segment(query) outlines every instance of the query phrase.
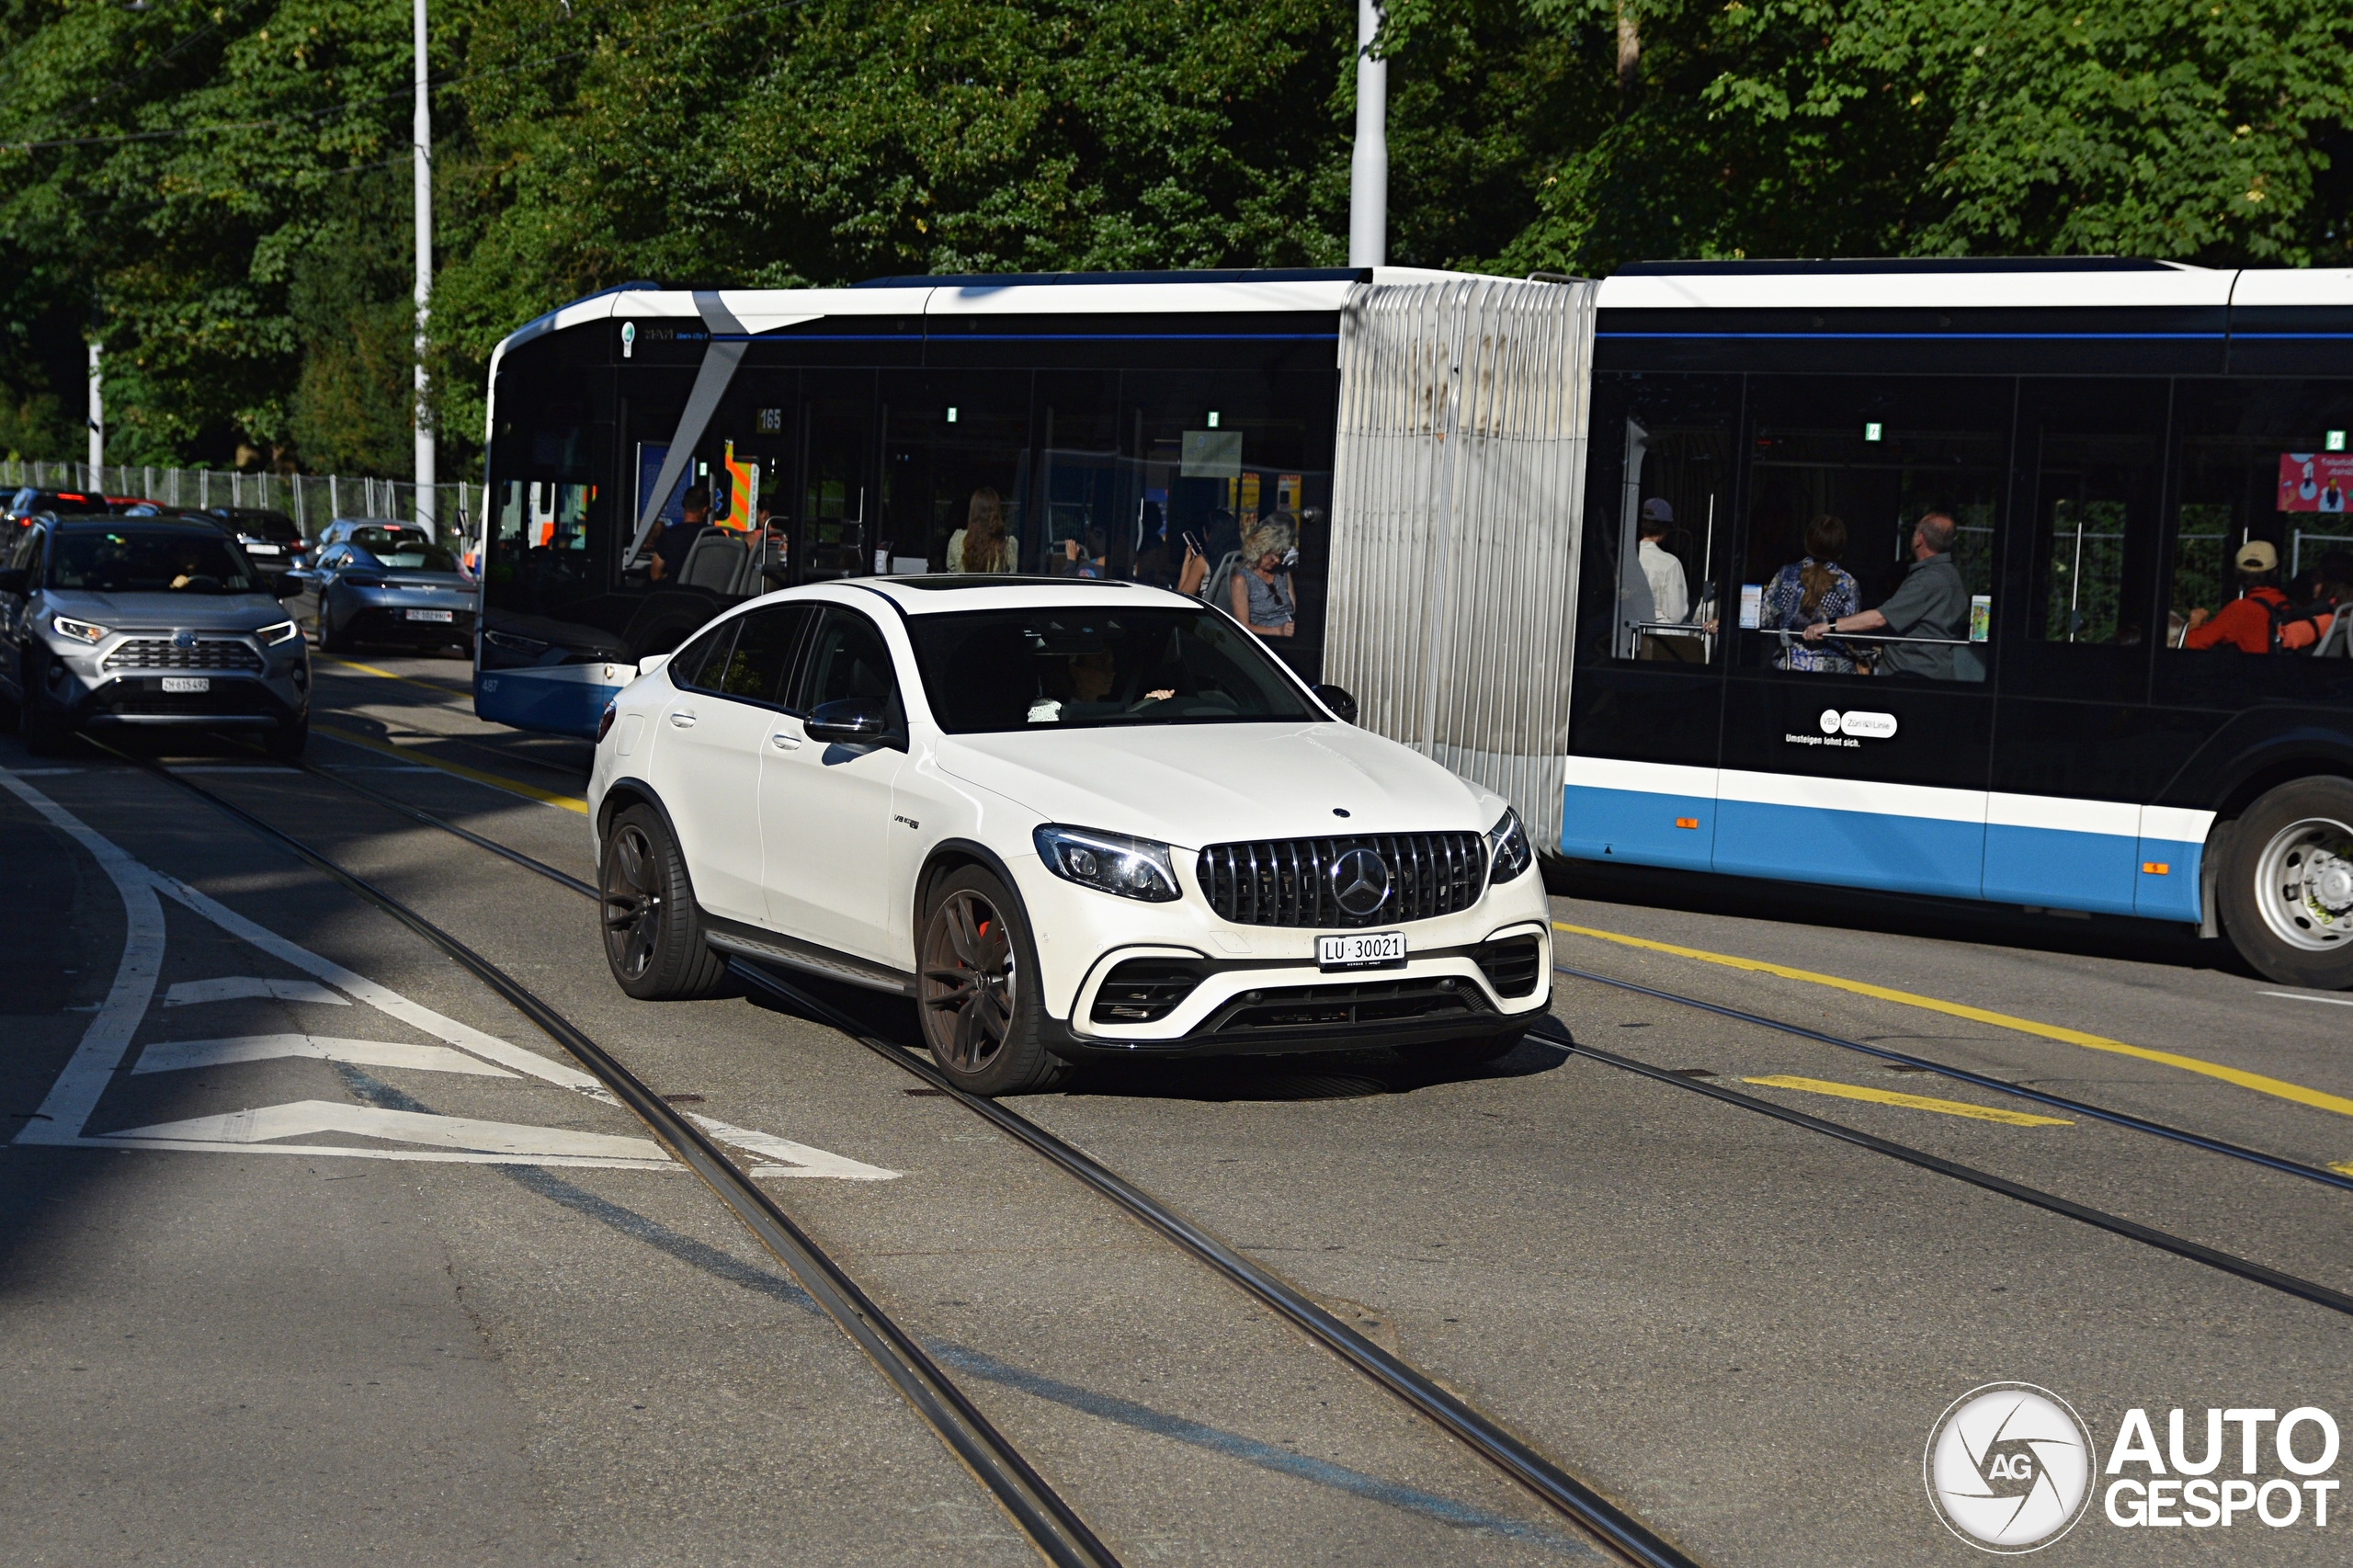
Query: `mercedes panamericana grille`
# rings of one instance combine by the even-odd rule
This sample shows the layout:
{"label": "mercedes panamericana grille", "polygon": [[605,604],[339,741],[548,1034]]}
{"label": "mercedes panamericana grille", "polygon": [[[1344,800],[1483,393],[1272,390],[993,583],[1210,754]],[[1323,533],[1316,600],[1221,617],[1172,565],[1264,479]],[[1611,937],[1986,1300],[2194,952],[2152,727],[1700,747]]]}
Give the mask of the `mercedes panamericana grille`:
{"label": "mercedes panamericana grille", "polygon": [[912,997],[931,1051],[955,1082],[983,1095],[1040,1089],[1087,1058],[1378,1048],[1465,1062],[1506,1051],[1549,1001],[1548,910],[1527,836],[1509,804],[1407,748],[1341,721],[1346,694],[1306,687],[1233,619],[1185,597],[1139,585],[1053,579],[932,575],[791,588],[736,608],[642,672],[605,710],[591,787],[608,962],[625,991],[649,1000],[710,994],[732,955]]}

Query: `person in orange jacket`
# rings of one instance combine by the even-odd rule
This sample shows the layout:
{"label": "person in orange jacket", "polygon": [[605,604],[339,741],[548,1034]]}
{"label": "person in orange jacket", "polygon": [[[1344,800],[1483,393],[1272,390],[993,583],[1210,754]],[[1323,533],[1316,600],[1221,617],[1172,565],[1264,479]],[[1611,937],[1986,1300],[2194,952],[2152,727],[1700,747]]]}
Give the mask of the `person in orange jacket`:
{"label": "person in orange jacket", "polygon": [[2190,609],[2181,646],[2187,649],[2204,649],[2228,644],[2253,654],[2271,652],[2272,605],[2286,606],[2289,599],[2277,585],[2278,551],[2268,541],[2255,540],[2244,544],[2234,559],[2243,595],[2215,614],[2201,607]]}

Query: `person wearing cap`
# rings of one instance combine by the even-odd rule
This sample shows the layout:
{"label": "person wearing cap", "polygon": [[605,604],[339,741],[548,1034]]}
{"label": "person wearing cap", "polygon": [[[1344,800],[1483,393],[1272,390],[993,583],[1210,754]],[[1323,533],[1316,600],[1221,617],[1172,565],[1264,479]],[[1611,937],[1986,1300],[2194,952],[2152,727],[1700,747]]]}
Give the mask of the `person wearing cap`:
{"label": "person wearing cap", "polygon": [[2251,539],[2235,553],[2234,563],[2241,586],[2241,597],[2214,613],[2200,607],[2190,609],[2181,646],[2187,649],[2203,649],[2230,645],[2250,653],[2267,653],[2271,648],[2272,606],[2287,606],[2289,599],[2277,585],[2278,551],[2270,542]]}
{"label": "person wearing cap", "polygon": [[[1689,592],[1681,560],[1665,549],[1663,542],[1674,524],[1674,512],[1670,502],[1655,496],[1643,503],[1638,526],[1638,563],[1652,602],[1652,619],[1658,622],[1683,622],[1689,609]],[[1644,658],[1676,660],[1693,656],[1699,649],[1696,639],[1652,634],[1643,639]],[[1688,641],[1693,646],[1688,651],[1681,645]]]}

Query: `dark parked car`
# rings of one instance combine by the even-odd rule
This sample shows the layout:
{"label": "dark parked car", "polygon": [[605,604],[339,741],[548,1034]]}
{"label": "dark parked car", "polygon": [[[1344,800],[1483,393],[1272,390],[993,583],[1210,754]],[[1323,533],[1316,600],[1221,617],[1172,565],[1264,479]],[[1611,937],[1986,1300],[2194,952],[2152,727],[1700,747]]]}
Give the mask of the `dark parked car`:
{"label": "dark parked car", "polygon": [[216,506],[198,515],[216,519],[229,528],[255,566],[272,578],[290,568],[305,564],[308,546],[292,517],[276,509]]}
{"label": "dark parked car", "polygon": [[165,510],[160,504],[142,497],[108,495],[92,493],[24,487],[14,492],[4,509],[0,509],[0,540],[13,540],[37,516],[66,517],[83,515],[153,515]]}

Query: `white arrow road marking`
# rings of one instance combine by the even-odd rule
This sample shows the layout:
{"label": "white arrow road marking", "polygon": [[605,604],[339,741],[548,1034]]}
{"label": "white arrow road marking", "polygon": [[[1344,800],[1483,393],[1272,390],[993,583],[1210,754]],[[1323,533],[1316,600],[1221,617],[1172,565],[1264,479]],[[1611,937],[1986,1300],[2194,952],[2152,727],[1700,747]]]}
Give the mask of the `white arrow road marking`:
{"label": "white arrow road marking", "polygon": [[292,943],[169,875],[141,868],[152,878],[155,888],[227,931],[294,968],[304,970],[384,1013],[463,1050],[528,1075],[578,1091],[611,1104],[612,1096],[594,1076],[434,1012],[390,989]]}
{"label": "white arrow road marking", "polygon": [[749,1173],[755,1176],[825,1177],[853,1180],[884,1180],[899,1178],[901,1173],[868,1165],[773,1135],[733,1126],[720,1120],[689,1112],[689,1118],[720,1142],[768,1157],[782,1164],[755,1165]]}
{"label": "white arrow road marking", "polygon": [[[131,1039],[153,1000],[166,938],[159,891],[232,935],[454,1048],[286,1034],[153,1043],[142,1053],[135,1074],[294,1057],[504,1077],[528,1075],[613,1104],[615,1098],[594,1076],[443,1016],[288,940],[179,881],[138,862],[8,769],[0,767],[0,783],[87,851],[111,879],[126,908],[126,942],[110,991],[39,1110],[16,1134],[16,1142],[98,1148],[277,1153],[440,1163],[511,1164],[671,1171],[683,1168],[654,1140],[315,1100],[157,1124],[91,1138],[83,1130],[131,1048]],[[767,1134],[697,1117],[714,1137],[781,1163],[755,1166],[752,1175],[893,1180],[899,1174]],[[308,982],[245,976],[175,983],[165,1006],[256,997],[349,1006],[346,999]],[[267,1141],[333,1131],[428,1147],[394,1149],[271,1142]]]}
{"label": "white arrow road marking", "polygon": [[152,1043],[145,1048],[132,1071],[134,1075],[290,1058],[303,1058],[342,1062],[509,1078],[518,1075],[444,1046],[330,1038],[289,1033]]}
{"label": "white arrow road marking", "polygon": [[37,1110],[17,1131],[15,1142],[34,1144],[74,1142],[110,1081],[153,998],[165,949],[165,925],[149,870],[12,773],[0,768],[0,786],[5,786],[91,855],[115,885],[125,909],[126,941],[111,988],[74,1053]]}
{"label": "white arrow road marking", "polygon": [[585,1155],[668,1162],[667,1153],[650,1139],[533,1126],[318,1100],[305,1100],[115,1131],[98,1141],[112,1142],[162,1139],[212,1143],[251,1144],[333,1131],[443,1148],[510,1155]]}
{"label": "white arrow road marking", "polygon": [[349,1006],[348,1000],[310,981],[254,977],[229,977],[176,983],[169,987],[163,1005],[167,1008],[233,999],[269,998],[283,1001]]}

